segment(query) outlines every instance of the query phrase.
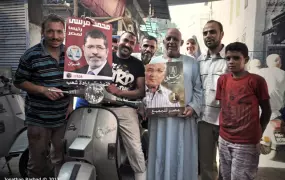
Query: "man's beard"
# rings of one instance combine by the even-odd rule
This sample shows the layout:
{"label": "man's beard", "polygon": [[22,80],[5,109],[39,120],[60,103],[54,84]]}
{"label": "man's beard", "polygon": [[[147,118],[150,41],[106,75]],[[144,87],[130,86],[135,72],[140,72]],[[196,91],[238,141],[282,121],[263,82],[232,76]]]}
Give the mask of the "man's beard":
{"label": "man's beard", "polygon": [[143,53],[142,51],[141,55],[141,59],[144,65],[149,64],[150,60],[151,62],[152,54],[149,52],[147,52]]}
{"label": "man's beard", "polygon": [[218,42],[214,42],[213,44],[209,45],[207,45],[207,43],[204,44],[209,48],[207,49],[213,50],[217,48],[220,44],[220,41],[216,41]]}
{"label": "man's beard", "polygon": [[[131,56],[132,51],[133,50],[126,46],[119,46],[119,49],[118,49],[120,56],[123,56],[121,57],[127,58]],[[125,48],[130,52],[128,53],[124,53],[123,50]]]}

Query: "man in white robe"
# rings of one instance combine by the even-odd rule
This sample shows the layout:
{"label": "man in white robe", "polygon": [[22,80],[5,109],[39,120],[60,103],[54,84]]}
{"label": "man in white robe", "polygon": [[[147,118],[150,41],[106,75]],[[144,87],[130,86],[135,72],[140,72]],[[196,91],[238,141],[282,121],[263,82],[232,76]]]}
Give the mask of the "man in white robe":
{"label": "man in white robe", "polygon": [[[284,118],[281,122],[282,117],[280,111],[284,106],[285,96],[284,98],[285,92],[285,71],[281,69],[282,63],[280,56],[277,54],[272,54],[268,56],[266,60],[267,68],[263,68],[258,71],[257,74],[263,77],[266,81],[268,86],[268,90],[270,97],[270,102],[272,113],[270,119],[276,121],[276,122],[281,124],[282,131],[285,127]],[[268,132],[268,128],[266,128],[265,134],[269,133]],[[272,123],[267,124],[271,126]]]}
{"label": "man in white robe", "polygon": [[163,63],[172,61],[173,62],[182,61],[183,63],[184,86],[185,90],[185,103],[186,105],[184,113],[174,117],[149,117],[149,130],[150,134],[148,163],[147,180],[198,180],[198,148],[197,125],[197,119],[200,114],[202,97],[202,89],[198,63],[191,57],[180,54],[180,47],[182,46],[183,42],[180,31],[175,28],[168,29],[168,30],[164,40],[165,52],[163,56],[152,59],[150,63]]}

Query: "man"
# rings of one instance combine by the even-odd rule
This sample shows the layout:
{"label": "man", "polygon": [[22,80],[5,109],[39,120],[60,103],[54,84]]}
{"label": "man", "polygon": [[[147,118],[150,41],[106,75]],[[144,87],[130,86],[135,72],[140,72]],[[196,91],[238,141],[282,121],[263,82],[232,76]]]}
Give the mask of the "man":
{"label": "man", "polygon": [[194,57],[196,59],[201,55],[201,51],[198,43],[197,38],[196,36],[191,36],[186,42],[186,48],[187,52],[186,55]]}
{"label": "man", "polygon": [[112,38],[112,52],[117,52],[118,48],[118,42],[117,38]]}
{"label": "man", "polygon": [[[126,32],[121,35],[118,45],[118,51],[115,53],[113,53],[113,83],[106,88],[109,93],[127,100],[134,100],[143,98],[145,94],[145,81],[144,68],[143,63],[139,60],[131,56],[131,54],[133,51],[137,40],[135,35],[131,32]],[[119,119],[120,133],[123,140],[127,155],[130,162],[131,166],[135,173],[135,180],[146,180],[146,169],[144,155],[142,151],[142,147],[141,143],[138,117],[137,110],[132,108],[126,107],[124,106],[120,107],[110,104],[111,108],[118,117]]]}
{"label": "man", "polygon": [[282,62],[280,56],[277,54],[272,54],[267,57],[266,61],[268,68],[263,68],[258,71],[257,74],[263,77],[266,81],[267,82],[270,99],[270,103],[272,112],[270,119],[270,120],[274,120],[278,122],[282,125],[281,130],[285,129],[284,128],[284,121],[282,121],[282,115],[280,112],[281,109],[284,108],[284,104],[285,84],[285,71],[281,70]]}
{"label": "man", "polygon": [[155,37],[151,36],[144,36],[142,40],[141,47],[141,59],[144,65],[148,64],[154,55],[157,49],[157,39]]}
{"label": "man", "polygon": [[216,180],[218,176],[218,171],[216,159],[218,141],[219,133],[219,125],[218,116],[220,112],[220,106],[219,102],[215,99],[216,93],[217,81],[219,77],[227,71],[227,66],[225,58],[225,46],[221,42],[224,35],[222,23],[214,20],[209,20],[206,24],[203,29],[203,36],[204,42],[208,49],[207,53],[202,55],[197,59],[200,64],[200,69],[201,77],[203,88],[203,100],[202,107],[201,120],[198,124],[199,150],[199,154],[200,172],[201,180]]}
{"label": "man", "polygon": [[146,65],[146,69],[145,73],[146,79],[146,96],[144,100],[145,100],[147,108],[151,108],[172,107],[180,107],[180,105],[178,101],[174,103],[173,103],[168,99],[170,99],[173,92],[165,87],[161,85],[161,84],[164,79],[166,75],[166,63],[158,63],[154,64],[150,64]]}
{"label": "man", "polygon": [[48,176],[52,169],[48,165],[48,161],[49,143],[51,142],[52,146],[51,153],[51,161],[55,166],[55,176],[56,178],[63,161],[63,147],[62,138],[64,137],[66,117],[72,109],[72,102],[70,97],[62,93],[49,91],[49,89],[57,90],[59,91],[67,89],[63,80],[64,58],[64,48],[63,44],[64,36],[64,19],[56,15],[50,15],[42,22],[42,30],[41,32],[43,37],[42,42],[27,50],[21,58],[15,76],[15,86],[27,92],[25,109],[26,117],[27,131],[29,143],[28,177],[38,178]]}
{"label": "man", "polygon": [[183,42],[180,31],[175,28],[170,28],[167,32],[163,41],[165,49],[164,55],[151,60],[150,64],[157,63],[165,63],[169,61],[182,61],[183,63],[184,84],[185,90],[185,104],[187,105],[184,112],[174,117],[149,117],[149,129],[150,137],[148,163],[148,180],[164,180],[168,179],[183,180],[198,180],[198,166],[197,127],[196,120],[200,114],[202,92],[198,62],[194,60],[194,58],[180,54],[180,47],[182,46]]}
{"label": "man", "polygon": [[248,68],[248,72],[255,74],[259,73],[258,72],[261,68],[261,63],[259,59],[252,59],[254,60],[250,60],[247,67]]}
{"label": "man", "polygon": [[103,76],[112,77],[112,69],[107,60],[108,54],[108,43],[107,38],[103,32],[97,29],[92,29],[94,30],[88,31],[85,35],[84,40],[84,44],[82,47],[84,54],[85,59],[88,65],[85,66],[79,69],[74,71],[74,72],[87,74],[99,76]]}

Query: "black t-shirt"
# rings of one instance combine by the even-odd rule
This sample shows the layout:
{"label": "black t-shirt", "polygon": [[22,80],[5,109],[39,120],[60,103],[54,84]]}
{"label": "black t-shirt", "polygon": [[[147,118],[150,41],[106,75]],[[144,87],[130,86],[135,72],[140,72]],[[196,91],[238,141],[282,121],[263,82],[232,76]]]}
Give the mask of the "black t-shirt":
{"label": "black t-shirt", "polygon": [[138,59],[132,56],[131,56],[127,59],[122,59],[117,56],[116,53],[113,53],[113,81],[120,90],[130,90],[128,91],[134,90],[138,87],[136,87],[136,82],[138,77],[145,77],[145,71],[143,63]]}

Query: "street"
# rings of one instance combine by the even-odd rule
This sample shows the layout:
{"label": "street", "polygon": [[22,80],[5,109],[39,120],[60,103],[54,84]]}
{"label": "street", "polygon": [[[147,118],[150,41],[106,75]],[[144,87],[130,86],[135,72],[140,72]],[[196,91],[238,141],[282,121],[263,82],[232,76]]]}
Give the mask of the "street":
{"label": "street", "polygon": [[[265,155],[261,155],[260,158],[260,165],[258,173],[258,179],[256,180],[285,180],[285,163],[283,162],[278,162],[270,160],[269,159],[270,155],[264,156]],[[0,180],[4,180],[6,176],[6,178],[20,177],[20,175],[18,169],[18,163],[19,157],[15,158],[10,161],[10,165],[13,173],[12,175],[9,175],[9,172],[7,166],[3,167],[5,163],[4,159],[1,159],[0,164]]]}

